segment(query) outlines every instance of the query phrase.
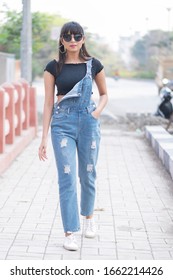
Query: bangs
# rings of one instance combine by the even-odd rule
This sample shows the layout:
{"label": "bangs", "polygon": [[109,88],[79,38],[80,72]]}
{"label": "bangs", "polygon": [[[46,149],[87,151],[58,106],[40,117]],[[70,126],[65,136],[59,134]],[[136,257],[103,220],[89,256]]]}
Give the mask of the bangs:
{"label": "bangs", "polygon": [[84,35],[84,32],[82,27],[76,22],[69,22],[65,24],[64,25],[62,28],[60,37],[61,36],[65,34],[80,34]]}

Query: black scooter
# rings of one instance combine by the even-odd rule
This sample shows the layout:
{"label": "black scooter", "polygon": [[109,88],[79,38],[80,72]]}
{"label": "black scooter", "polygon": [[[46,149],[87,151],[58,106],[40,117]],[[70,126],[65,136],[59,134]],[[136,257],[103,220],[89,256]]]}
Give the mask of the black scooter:
{"label": "black scooter", "polygon": [[173,106],[171,100],[173,98],[172,91],[166,84],[161,90],[160,92],[160,96],[161,100],[158,106],[157,110],[155,114],[155,116],[160,116],[169,120],[168,124],[166,129],[168,129],[171,123],[172,121],[173,123]]}

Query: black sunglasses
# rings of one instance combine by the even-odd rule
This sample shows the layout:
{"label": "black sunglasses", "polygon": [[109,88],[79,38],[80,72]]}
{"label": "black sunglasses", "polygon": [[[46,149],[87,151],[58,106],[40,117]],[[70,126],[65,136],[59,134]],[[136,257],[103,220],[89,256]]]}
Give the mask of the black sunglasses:
{"label": "black sunglasses", "polygon": [[[63,38],[66,42],[70,42],[72,39],[72,34],[65,34],[62,36]],[[78,42],[82,40],[83,36],[82,34],[73,34],[74,40]]]}

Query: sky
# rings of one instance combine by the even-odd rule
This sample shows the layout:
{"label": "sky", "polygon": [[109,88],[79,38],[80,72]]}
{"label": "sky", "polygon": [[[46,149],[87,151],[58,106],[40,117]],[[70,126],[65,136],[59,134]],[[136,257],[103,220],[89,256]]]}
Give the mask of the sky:
{"label": "sky", "polygon": [[[88,0],[84,1],[78,0],[31,0],[31,9],[33,12],[37,11],[51,13],[56,13],[68,19],[78,21],[83,26],[87,27],[88,31],[93,33],[97,33],[104,38],[110,43],[115,44],[120,36],[130,36],[137,32],[144,34],[149,30],[153,29],[172,30],[173,32],[173,0],[122,0],[118,1],[116,0]],[[22,0],[0,0],[0,10],[2,10],[2,4],[6,3],[10,9],[22,10]],[[171,11],[167,11],[169,7]]]}

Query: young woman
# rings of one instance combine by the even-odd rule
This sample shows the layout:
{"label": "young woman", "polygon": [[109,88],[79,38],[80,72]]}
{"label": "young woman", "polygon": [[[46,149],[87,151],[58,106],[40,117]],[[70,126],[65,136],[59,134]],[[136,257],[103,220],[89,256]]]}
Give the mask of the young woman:
{"label": "young woman", "polygon": [[[96,232],[93,215],[95,198],[96,165],[98,156],[100,137],[100,130],[99,117],[107,102],[107,93],[104,70],[101,62],[97,59],[90,56],[87,51],[85,45],[85,38],[83,29],[78,22],[69,22],[64,24],[61,30],[59,42],[59,59],[50,61],[47,65],[44,72],[45,98],[43,117],[43,125],[42,140],[39,149],[39,158],[44,161],[47,157],[46,151],[49,126],[51,123],[51,137],[54,151],[58,174],[59,190],[61,213],[65,236],[63,247],[68,250],[77,250],[78,246],[73,233],[80,230],[77,195],[76,166],[76,153],[78,160],[78,173],[81,187],[80,210],[80,214],[85,216],[85,237],[94,239]],[[92,83],[94,79],[99,93],[99,101],[97,107],[92,98]],[[54,104],[54,90],[56,85],[57,91],[57,98]]]}

